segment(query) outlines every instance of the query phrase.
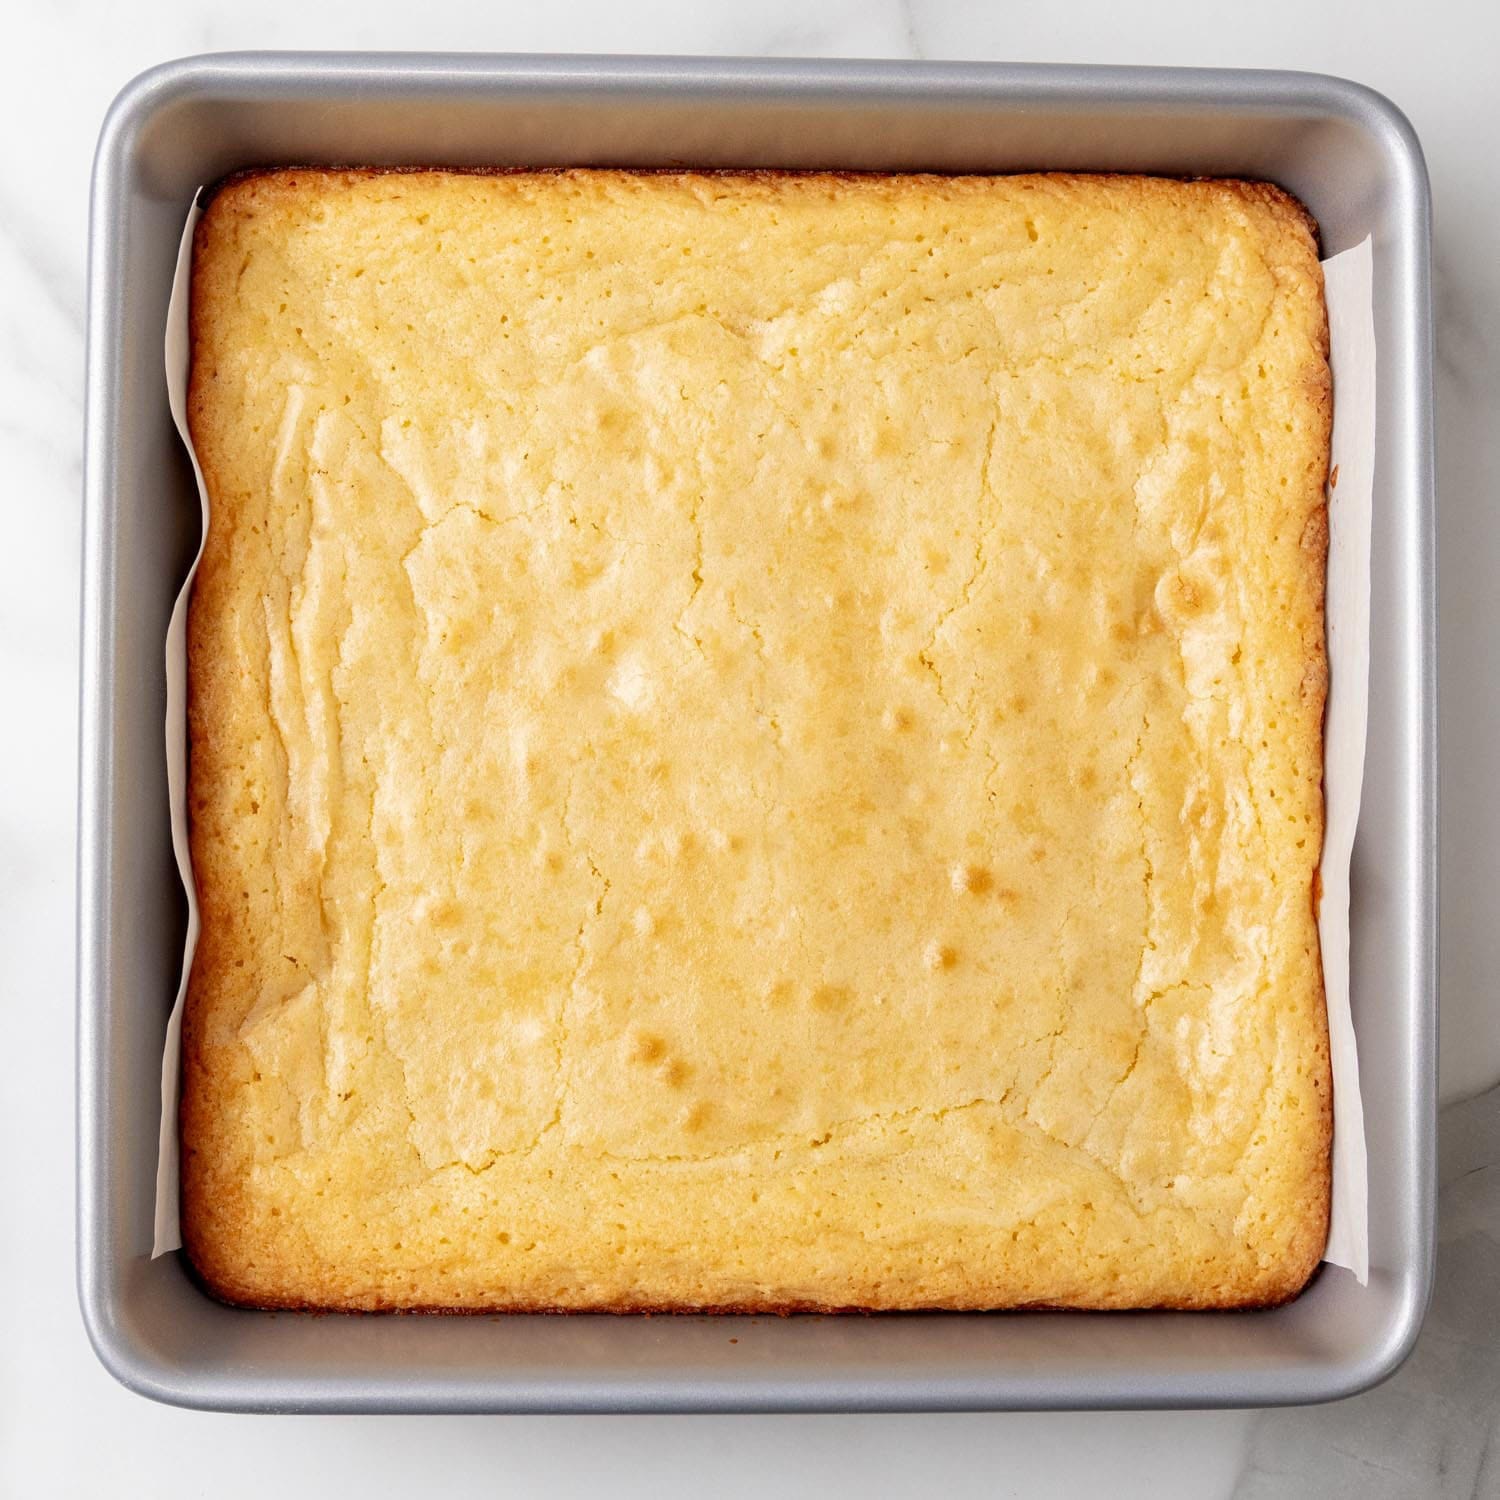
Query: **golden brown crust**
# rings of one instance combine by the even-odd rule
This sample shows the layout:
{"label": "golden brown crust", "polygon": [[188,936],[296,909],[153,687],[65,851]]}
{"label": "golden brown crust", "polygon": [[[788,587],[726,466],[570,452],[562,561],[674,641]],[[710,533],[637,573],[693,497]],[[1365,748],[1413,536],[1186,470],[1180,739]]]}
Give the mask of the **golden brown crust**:
{"label": "golden brown crust", "polygon": [[[1323,489],[1331,405],[1315,224],[1270,184],[1046,175],[1022,179],[559,171],[484,177],[363,170],[259,172],[227,180],[208,205],[195,242],[189,418],[215,513],[189,616],[192,849],[205,925],[184,1021],[183,1224],[189,1256],[215,1296],[254,1307],[432,1311],[871,1311],[901,1308],[1265,1306],[1297,1294],[1326,1238],[1331,1127],[1326,1029],[1310,897],[1321,828]],[[762,938],[735,959],[736,930],[770,932],[793,911],[807,952],[745,1037],[703,997],[781,959]],[[575,635],[533,637],[547,686],[507,686],[503,634],[453,590],[505,598],[521,629],[557,557],[545,604]],[[1025,245],[1062,231],[1054,272],[1103,267],[1114,302],[1037,281]],[[789,757],[858,813],[814,797],[788,825],[763,795]],[[459,1058],[492,1048],[510,1097],[465,1093],[484,1068],[452,1064],[430,1032],[434,1016],[464,1030]],[[508,746],[443,740],[471,701],[514,730]],[[816,869],[858,899],[826,929],[797,882]],[[719,937],[717,977],[678,936],[695,900],[700,931],[750,902]],[[773,499],[813,480],[827,500],[783,518],[800,551],[776,551]],[[621,738],[690,721],[707,743],[679,801],[669,760],[696,763],[691,742]],[[862,285],[896,246],[922,243],[865,320]],[[597,669],[567,652],[589,630],[641,640]],[[921,824],[882,810],[882,787],[912,783],[932,800]],[[1086,562],[1095,545],[1137,568],[1134,597]],[[822,645],[784,603],[830,594]],[[1098,707],[1035,695],[1090,670]],[[475,388],[528,396],[530,421],[472,401]],[[685,413],[719,411],[709,371],[731,395],[708,447]],[[601,614],[594,579],[635,577],[635,594]],[[843,536],[860,538],[858,580],[839,594]],[[1129,526],[1088,503],[1123,483]],[[464,997],[497,985],[507,1008],[477,1015]],[[630,526],[661,551],[631,575]],[[744,282],[731,269],[759,237],[767,257]],[[624,908],[638,877],[667,909]],[[756,548],[783,582],[758,594]],[[1046,744],[1074,747],[1053,786]],[[867,768],[841,747],[870,745],[889,763]],[[597,314],[605,342],[567,344]],[[823,1084],[798,1072],[809,1037]],[[1055,506],[1060,542],[1031,526]],[[565,476],[571,521],[545,485]]]}
{"label": "golden brown crust", "polygon": [[890,1317],[913,1313],[980,1310],[989,1314],[1034,1312],[1083,1313],[1102,1311],[1187,1311],[1228,1313],[1267,1310],[1283,1305],[1304,1291],[1317,1269],[1317,1263],[1284,1293],[1278,1290],[1258,1298],[1241,1301],[1178,1299],[1124,1309],[1108,1303],[1093,1305],[1084,1300],[1065,1304],[1042,1301],[1020,1302],[992,1308],[913,1305],[896,1308],[811,1301],[719,1303],[699,1305],[626,1300],[592,1303],[586,1306],[531,1305],[450,1305],[371,1301],[351,1306],[258,1296],[236,1297],[207,1278],[195,1263],[193,1268],[209,1294],[226,1305],[253,1311],[324,1315],[337,1313],[376,1317],[395,1315],[450,1317],[488,1317],[526,1314],[556,1317],[599,1315],[626,1317],[824,1317]]}
{"label": "golden brown crust", "polygon": [[[1311,331],[1316,358],[1310,363],[1303,390],[1311,428],[1311,459],[1302,476],[1306,520],[1299,540],[1308,610],[1302,633],[1301,654],[1304,666],[1300,697],[1308,722],[1316,725],[1318,749],[1315,803],[1317,847],[1321,851],[1324,813],[1321,751],[1327,699],[1328,674],[1325,611],[1329,533],[1327,492],[1333,417],[1333,396],[1327,311],[1321,294]],[[1310,1212],[1285,1263],[1282,1277],[1266,1289],[1266,1306],[1279,1305],[1296,1297],[1311,1280],[1324,1256],[1331,1210],[1333,1113],[1331,1062],[1321,956],[1315,972],[1317,1002],[1310,1020],[1314,1036],[1310,1060],[1318,1119],[1315,1135],[1322,1145],[1310,1168]],[[1319,237],[1316,220],[1299,200],[1279,188],[1260,183],[1260,196],[1275,209],[1299,241],[1321,292],[1321,267],[1316,265]],[[1311,881],[1314,953],[1318,952],[1317,916],[1322,877],[1315,864]]]}
{"label": "golden brown crust", "polygon": [[968,182],[982,183],[1000,180],[1079,185],[1114,183],[1123,185],[1172,183],[1212,187],[1261,204],[1293,229],[1304,232],[1316,249],[1320,230],[1316,220],[1299,198],[1277,184],[1264,179],[1150,175],[1128,173],[1051,171],[1025,174],[954,174],[912,172],[897,174],[873,170],[838,169],[640,167],[621,169],[477,165],[436,168],[418,165],[374,165],[351,163],[342,165],[310,164],[247,168],[235,171],[207,186],[199,195],[199,205],[205,209],[223,192],[262,182],[292,188],[312,178],[321,186],[392,177],[502,178],[559,179],[612,176],[639,179],[660,178],[772,184],[817,182],[848,183],[881,183],[897,179],[907,184]]}

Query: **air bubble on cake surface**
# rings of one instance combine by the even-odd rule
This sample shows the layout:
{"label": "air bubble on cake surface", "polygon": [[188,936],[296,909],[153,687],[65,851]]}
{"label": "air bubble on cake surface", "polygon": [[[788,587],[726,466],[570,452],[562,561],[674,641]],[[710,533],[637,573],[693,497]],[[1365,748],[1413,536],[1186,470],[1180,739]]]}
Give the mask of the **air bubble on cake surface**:
{"label": "air bubble on cake surface", "polygon": [[641,1033],[635,1038],[630,1055],[632,1061],[649,1064],[660,1062],[666,1057],[667,1049],[665,1041],[660,1037],[650,1033]]}
{"label": "air bubble on cake surface", "polygon": [[664,850],[669,860],[677,860],[692,854],[696,840],[689,830],[670,830],[663,835],[662,842]]}
{"label": "air bubble on cake surface", "polygon": [[852,998],[852,993],[847,986],[837,984],[825,983],[816,987],[812,992],[810,999],[812,1007],[816,1010],[827,1013],[840,1011],[846,1008]]}
{"label": "air bubble on cake surface", "polygon": [[965,862],[954,865],[950,872],[950,879],[954,893],[981,895],[993,887],[993,877],[987,869],[979,865]]}
{"label": "air bubble on cake surface", "polygon": [[957,962],[957,954],[954,948],[933,939],[927,943],[923,951],[923,960],[926,967],[935,972],[945,971],[953,968]]}

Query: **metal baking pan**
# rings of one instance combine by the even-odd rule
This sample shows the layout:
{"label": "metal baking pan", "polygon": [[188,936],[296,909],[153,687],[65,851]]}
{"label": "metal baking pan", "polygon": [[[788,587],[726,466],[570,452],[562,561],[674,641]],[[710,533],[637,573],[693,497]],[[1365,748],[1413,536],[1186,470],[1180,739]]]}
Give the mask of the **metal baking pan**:
{"label": "metal baking pan", "polygon": [[[1412,1347],[1428,1299],[1433,1265],[1436,912],[1435,580],[1428,185],[1419,146],[1405,118],[1379,94],[1335,78],[1284,73],[912,63],[468,56],[244,54],[187,59],[149,71],[124,89],[103,125],[93,177],[89,291],[82,654],[78,998],[78,1274],[83,1317],[101,1361],[127,1386],[161,1400],[204,1408],[269,1411],[655,1411],[1096,1408],[1304,1403],[1352,1394],[1389,1374]],[[289,163],[752,166],[995,171],[1053,168],[1263,176],[1298,194],[1320,220],[1327,254],[1373,234],[1379,360],[1369,750],[1353,872],[1353,999],[1367,1112],[1372,1266],[1368,1287],[1327,1265],[1294,1303],[1266,1312],[936,1314],[838,1318],[313,1316],[233,1310],[208,1298],[179,1255],[149,1260],[162,1040],[181,955],[184,909],[169,843],[163,744],[163,642],[169,609],[197,539],[193,477],[169,420],[162,373],[162,330],[177,241],[193,189],[240,167]]]}

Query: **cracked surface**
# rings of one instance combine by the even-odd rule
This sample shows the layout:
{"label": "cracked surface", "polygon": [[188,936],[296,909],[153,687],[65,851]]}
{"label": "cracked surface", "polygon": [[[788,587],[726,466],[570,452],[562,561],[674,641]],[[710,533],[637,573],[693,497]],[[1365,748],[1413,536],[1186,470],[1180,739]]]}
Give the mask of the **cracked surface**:
{"label": "cracked surface", "polygon": [[213,200],[195,247],[192,426],[214,513],[190,624],[193,850],[205,921],[185,1028],[184,1223],[189,1250],[212,1287],[235,1301],[333,1307],[1218,1306],[1291,1295],[1321,1256],[1326,1221],[1329,1078],[1311,885],[1321,840],[1323,478],[1330,416],[1320,275],[1306,217],[1272,188],[1138,179],[283,172],[237,179]]}

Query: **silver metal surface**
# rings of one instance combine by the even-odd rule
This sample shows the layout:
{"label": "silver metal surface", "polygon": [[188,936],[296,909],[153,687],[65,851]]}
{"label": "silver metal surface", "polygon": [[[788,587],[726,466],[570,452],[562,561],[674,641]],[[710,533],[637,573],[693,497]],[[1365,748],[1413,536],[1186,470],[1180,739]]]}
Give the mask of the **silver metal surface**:
{"label": "silver metal surface", "polygon": [[[1350,1394],[1386,1376],[1412,1347],[1429,1294],[1433,1259],[1436,972],[1435,601],[1428,186],[1419,146],[1405,118],[1381,96],[1341,80],[1301,74],[864,62],[247,54],[172,62],[130,83],[104,121],[93,180],[88,333],[79,847],[78,1274],[84,1321],[101,1360],[128,1387],[165,1401],[210,1408],[276,1411],[571,1411],[1022,1408],[1243,1405],[1315,1401]],[[1369,752],[1353,874],[1353,1000],[1368,1117],[1372,1270],[1368,1288],[1328,1266],[1291,1306],[1253,1313],[917,1315],[870,1318],[314,1317],[229,1310],[202,1294],[179,1255],[150,1262],[160,1051],[180,957],[184,910],[170,851],[163,756],[163,643],[169,608],[195,544],[197,501],[164,399],[161,341],[175,247],[193,188],[238,167],[290,163],[742,165],[985,171],[1060,168],[1261,176],[1282,183],[1312,207],[1329,254],[1373,234],[1379,371]]]}

